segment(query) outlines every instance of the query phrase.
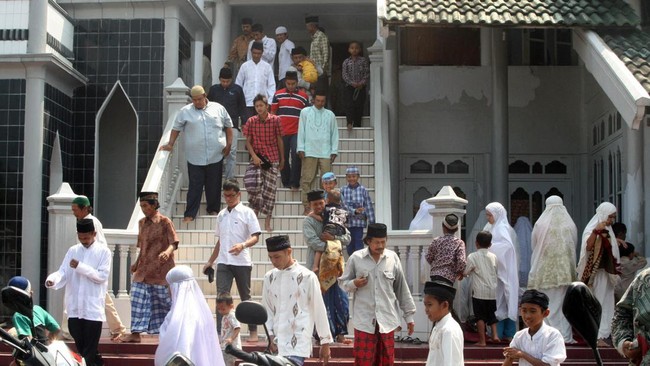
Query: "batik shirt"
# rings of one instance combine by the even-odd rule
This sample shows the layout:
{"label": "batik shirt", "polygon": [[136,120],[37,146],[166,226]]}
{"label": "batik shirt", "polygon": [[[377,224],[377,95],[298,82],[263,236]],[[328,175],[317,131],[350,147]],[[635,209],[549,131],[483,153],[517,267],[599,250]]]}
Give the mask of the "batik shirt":
{"label": "batik shirt", "polygon": [[[646,342],[650,340],[650,269],[645,269],[638,274],[616,306],[614,317],[612,323],[612,340],[619,353],[623,354],[622,348],[624,341],[633,341],[639,335],[646,340]],[[650,351],[642,360],[641,365],[646,366],[650,366]]]}
{"label": "batik shirt", "polygon": [[465,251],[465,243],[460,239],[451,234],[445,234],[445,235],[435,238],[430,245],[426,257],[427,262],[431,265],[430,276],[438,275],[444,277],[453,283],[457,280],[459,276],[465,269],[466,264]]}
{"label": "batik shirt", "polygon": [[266,273],[263,284],[262,303],[266,308],[268,315],[266,325],[270,335],[275,335],[279,355],[288,356],[310,357],[312,348],[312,337],[315,326],[321,345],[332,343],[333,339],[330,332],[327,313],[322,296],[319,282],[315,273],[296,262],[284,270],[273,269]]}

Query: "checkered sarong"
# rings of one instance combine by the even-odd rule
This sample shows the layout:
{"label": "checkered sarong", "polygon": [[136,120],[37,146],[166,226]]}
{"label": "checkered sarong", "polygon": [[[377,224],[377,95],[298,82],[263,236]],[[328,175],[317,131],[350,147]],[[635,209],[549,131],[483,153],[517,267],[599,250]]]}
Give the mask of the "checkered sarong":
{"label": "checkered sarong", "polygon": [[368,333],[355,329],[354,332],[354,350],[355,366],[392,366],[394,363],[394,332],[385,333],[380,333],[377,325],[374,334]]}
{"label": "checkered sarong", "polygon": [[138,282],[131,283],[131,333],[137,333],[158,334],[161,326],[165,318],[171,307],[171,297],[168,287],[163,285],[155,285]]}
{"label": "checkered sarong", "polygon": [[247,190],[248,194],[249,207],[256,211],[265,215],[271,214],[274,208],[276,197],[277,182],[279,172],[277,163],[272,163],[272,167],[268,169],[264,169],[257,167],[251,162],[247,168],[247,176],[254,177],[257,175],[251,174],[253,170],[259,170],[258,175],[259,179],[245,181],[245,186]]}

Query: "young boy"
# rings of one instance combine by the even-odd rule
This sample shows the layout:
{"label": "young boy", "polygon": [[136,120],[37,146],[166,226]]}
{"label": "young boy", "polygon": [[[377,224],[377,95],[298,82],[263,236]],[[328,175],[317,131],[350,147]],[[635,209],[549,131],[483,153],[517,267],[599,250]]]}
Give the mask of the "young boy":
{"label": "young boy", "polygon": [[361,127],[361,121],[365,105],[366,95],[366,85],[369,80],[369,64],[367,59],[363,57],[361,43],[357,41],[351,41],[348,50],[350,57],[343,62],[342,69],[342,78],[345,83],[346,117],[348,130],[351,131],[353,127]]}
{"label": "young boy", "polygon": [[[55,340],[60,332],[60,328],[57,322],[48,312],[38,305],[33,305],[33,327],[36,334],[32,334],[32,320],[17,311],[11,303],[4,303],[7,307],[15,312],[12,317],[12,322],[19,340],[25,337],[35,337],[40,343],[48,344],[53,340]],[[11,278],[7,285],[31,297],[33,293],[31,287],[30,281],[26,278],[21,276],[16,276]]]}
{"label": "young boy", "polygon": [[547,295],[536,290],[526,290],[521,298],[520,305],[520,314],[527,328],[517,332],[510,344],[510,347],[505,347],[503,353],[506,358],[502,365],[507,366],[512,365],[514,361],[518,360],[520,366],[536,365],[543,363],[552,366],[560,365],[566,358],[566,351],[563,336],[558,330],[544,323],[544,319],[549,315],[548,304],[549,306],[549,299]]}
{"label": "young boy", "polygon": [[474,313],[478,320],[477,325],[479,336],[479,342],[474,345],[478,346],[485,347],[486,343],[485,333],[486,329],[486,324],[491,327],[492,341],[499,342],[496,326],[497,320],[495,315],[496,307],[497,263],[497,256],[487,250],[491,245],[492,236],[490,232],[482,231],[476,235],[476,246],[478,250],[467,257],[467,264],[464,273],[465,276],[472,276],[471,291],[472,289],[472,302]]}
{"label": "young boy", "polygon": [[356,250],[364,249],[363,238],[363,233],[368,224],[375,223],[375,216],[373,204],[367,189],[359,183],[360,171],[356,166],[347,167],[346,174],[346,180],[348,184],[341,188],[342,199],[345,207],[348,209],[348,220],[347,225],[351,235],[351,241],[347,247],[347,251],[350,256]]}
{"label": "young boy", "polygon": [[[338,236],[345,235],[346,231],[345,225],[347,221],[347,211],[341,206],[341,195],[338,189],[334,188],[327,194],[325,209],[321,215],[318,215],[312,212],[309,215],[318,221],[323,222],[323,233],[327,233],[335,237]],[[323,251],[322,253],[317,251],[314,256],[314,265],[312,269],[313,271],[318,272]]]}
{"label": "young boy", "polygon": [[427,316],[434,324],[429,340],[429,351],[426,366],[436,366],[440,365],[451,366],[460,366],[464,365],[463,347],[464,340],[462,330],[460,326],[453,318],[450,311],[455,295],[455,289],[452,283],[443,277],[439,276],[433,276],[432,281],[426,282],[424,289],[424,300],[425,312]]}
{"label": "young boy", "polygon": [[[233,299],[230,293],[221,293],[217,298],[217,310],[222,317],[220,338],[222,350],[224,349],[227,344],[232,344],[233,347],[241,348],[240,330],[241,326],[235,315]],[[236,358],[233,356],[224,352],[224,359],[226,366],[234,366],[236,362]]]}

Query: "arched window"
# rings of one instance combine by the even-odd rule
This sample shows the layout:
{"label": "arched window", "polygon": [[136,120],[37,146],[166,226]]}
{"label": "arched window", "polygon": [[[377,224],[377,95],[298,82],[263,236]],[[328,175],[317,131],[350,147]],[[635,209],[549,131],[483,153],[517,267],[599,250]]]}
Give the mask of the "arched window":
{"label": "arched window", "polygon": [[522,160],[516,160],[516,161],[510,164],[509,167],[509,173],[512,174],[529,174],[530,172],[530,165]]}
{"label": "arched window", "polygon": [[469,172],[469,165],[466,163],[460,160],[456,160],[447,165],[447,173],[450,174],[468,174]]}
{"label": "arched window", "polygon": [[410,165],[410,173],[413,174],[431,174],[432,172],[432,165],[429,163],[423,160],[418,160],[418,161]]}
{"label": "arched window", "polygon": [[545,173],[548,174],[566,174],[567,172],[567,166],[559,161],[555,160],[546,165],[545,168]]}
{"label": "arched window", "polygon": [[439,161],[434,165],[434,173],[437,174],[445,174],[445,165],[443,162]]}

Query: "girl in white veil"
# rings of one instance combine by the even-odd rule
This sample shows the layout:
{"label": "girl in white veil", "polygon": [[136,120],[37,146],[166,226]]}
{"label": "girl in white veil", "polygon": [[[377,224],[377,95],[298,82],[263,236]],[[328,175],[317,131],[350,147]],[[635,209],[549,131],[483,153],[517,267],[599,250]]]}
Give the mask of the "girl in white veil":
{"label": "girl in white veil", "polygon": [[575,273],[575,250],[578,238],[577,227],[563,204],[562,198],[554,195],[546,198],[546,208],[537,221],[533,229],[531,239],[532,256],[530,272],[528,278],[528,289],[536,289],[545,293],[549,298],[549,305],[550,315],[544,319],[549,325],[557,329],[562,333],[565,343],[575,343],[572,334],[572,328],[563,314],[562,309],[565,294],[568,287],[576,278]]}
{"label": "girl in white veil", "polygon": [[174,353],[178,352],[191,360],[197,366],[225,366],[216,329],[216,325],[211,311],[199,286],[195,279],[191,268],[187,266],[176,266],[167,273],[166,279],[170,286],[172,297],[172,306],[160,329],[159,344],[155,354],[155,366],[163,366]]}
{"label": "girl in white veil", "polygon": [[508,216],[505,208],[499,202],[494,202],[486,205],[486,214],[488,222],[491,223],[492,245],[488,250],[497,256],[497,275],[498,279],[496,292],[497,310],[495,314],[499,322],[497,326],[498,336],[501,339],[509,339],[513,337],[516,331],[516,324],[518,317],[518,297],[519,293],[518,264],[516,248],[516,235],[513,229],[508,222]]}
{"label": "girl in white veil", "polygon": [[586,283],[592,290],[595,296],[600,302],[602,306],[601,320],[598,335],[600,346],[605,345],[604,339],[608,338],[611,334],[611,320],[614,314],[615,307],[614,290],[616,284],[619,280],[620,266],[620,256],[618,246],[611,225],[615,222],[617,209],[612,203],[604,202],[598,206],[595,214],[586,226],[582,236],[580,258],[577,269],[578,279]]}

